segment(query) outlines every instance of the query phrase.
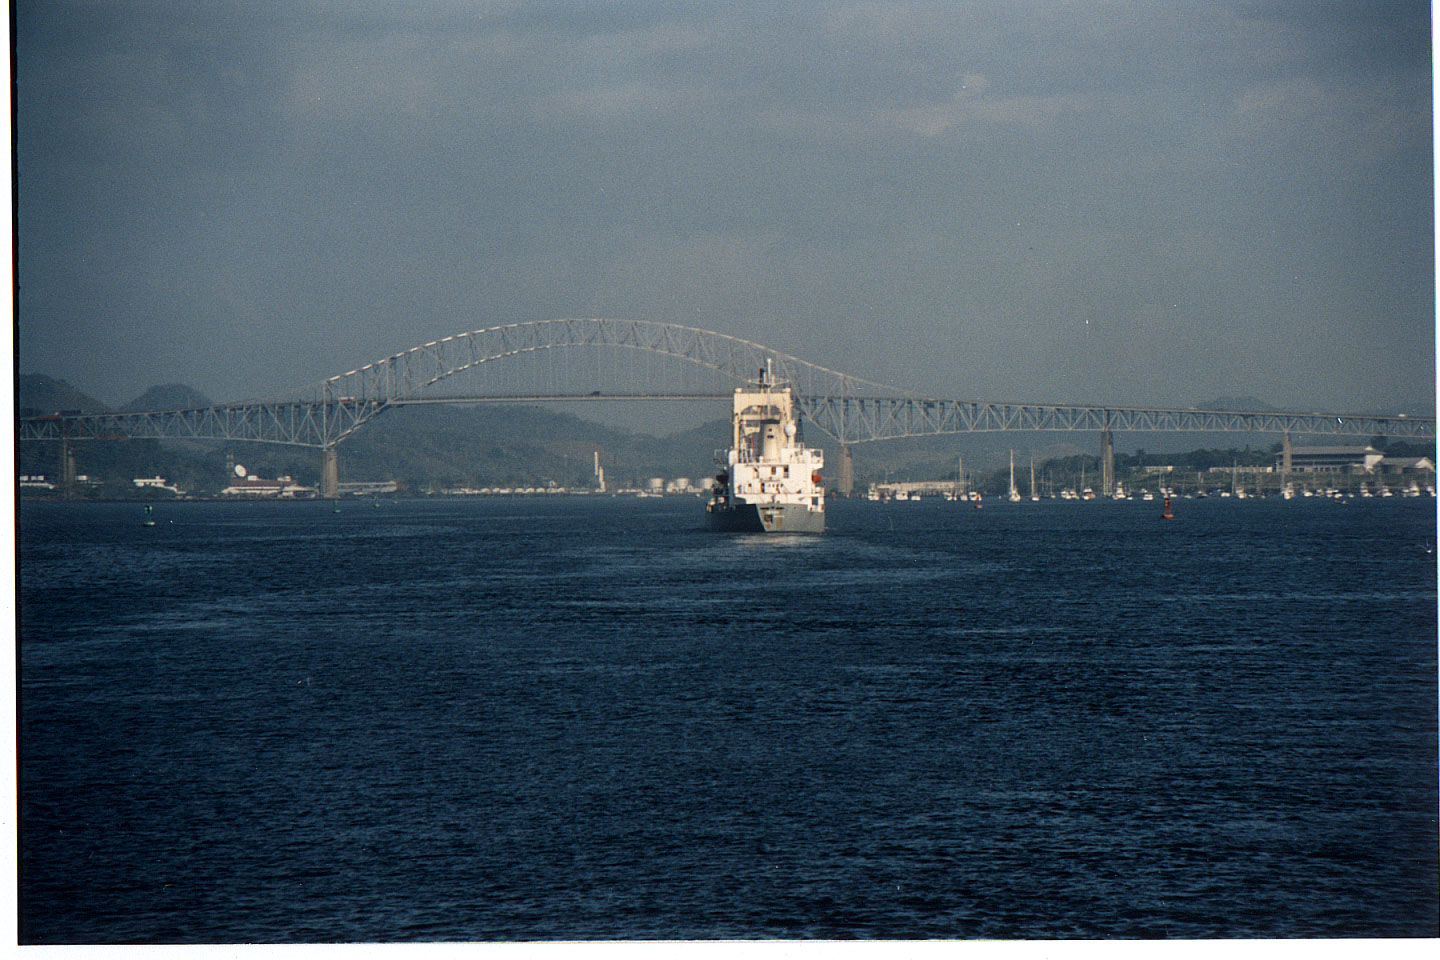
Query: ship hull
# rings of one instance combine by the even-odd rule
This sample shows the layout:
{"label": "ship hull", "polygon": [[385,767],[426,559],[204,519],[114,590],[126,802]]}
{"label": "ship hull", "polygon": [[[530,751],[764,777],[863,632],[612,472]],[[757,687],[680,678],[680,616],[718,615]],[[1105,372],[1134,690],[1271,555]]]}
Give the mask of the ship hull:
{"label": "ship hull", "polygon": [[710,529],[720,532],[791,533],[824,533],[825,513],[800,504],[761,505],[741,503],[726,507],[711,506],[708,512]]}

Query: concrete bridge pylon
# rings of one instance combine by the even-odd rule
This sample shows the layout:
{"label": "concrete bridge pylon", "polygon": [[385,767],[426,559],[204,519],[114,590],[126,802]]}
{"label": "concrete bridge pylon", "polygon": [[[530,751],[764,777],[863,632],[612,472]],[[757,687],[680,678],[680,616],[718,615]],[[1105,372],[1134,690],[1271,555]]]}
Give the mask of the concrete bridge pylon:
{"label": "concrete bridge pylon", "polygon": [[74,447],[69,437],[62,437],[60,457],[60,487],[62,496],[67,499],[73,498],[76,494],[77,473]]}
{"label": "concrete bridge pylon", "polygon": [[840,449],[840,456],[838,486],[838,492],[843,496],[848,497],[853,494],[853,460],[851,448],[847,445],[842,445]]}
{"label": "concrete bridge pylon", "polygon": [[332,444],[323,447],[323,458],[320,494],[322,498],[331,499],[338,496],[338,451],[336,445]]}
{"label": "concrete bridge pylon", "polygon": [[1102,478],[1102,495],[1107,498],[1115,496],[1115,464],[1113,435],[1111,429],[1107,427],[1101,432],[1101,444],[1100,455]]}

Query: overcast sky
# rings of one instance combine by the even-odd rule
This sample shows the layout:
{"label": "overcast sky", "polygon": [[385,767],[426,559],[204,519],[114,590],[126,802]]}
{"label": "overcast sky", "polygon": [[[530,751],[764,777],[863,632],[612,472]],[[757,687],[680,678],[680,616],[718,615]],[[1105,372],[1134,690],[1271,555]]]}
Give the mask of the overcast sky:
{"label": "overcast sky", "polygon": [[18,2],[16,21],[21,372],[53,374],[110,403],[124,402],[154,383],[185,382],[220,400],[282,392],[450,333],[521,320],[599,316],[681,322],[743,337],[857,375],[944,397],[1186,406],[1218,396],[1255,395],[1283,408],[1421,412],[1433,406],[1435,375],[1430,6],[1426,2],[1154,0],[707,3],[561,2]]}

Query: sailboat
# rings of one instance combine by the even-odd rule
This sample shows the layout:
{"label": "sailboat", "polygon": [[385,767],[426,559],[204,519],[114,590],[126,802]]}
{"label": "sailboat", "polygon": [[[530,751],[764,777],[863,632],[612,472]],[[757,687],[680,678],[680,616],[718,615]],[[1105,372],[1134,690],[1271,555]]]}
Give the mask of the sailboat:
{"label": "sailboat", "polygon": [[147,503],[144,510],[145,518],[142,525],[146,527],[153,527],[156,525],[152,515],[153,506]]}
{"label": "sailboat", "polygon": [[1014,471],[1014,452],[1012,448],[1010,452],[1010,473],[1008,499],[1012,502],[1020,502],[1022,498],[1015,484]]}
{"label": "sailboat", "polygon": [[1032,451],[1030,467],[1030,500],[1033,502],[1038,502],[1040,498],[1036,490],[1035,473],[1034,456]]}

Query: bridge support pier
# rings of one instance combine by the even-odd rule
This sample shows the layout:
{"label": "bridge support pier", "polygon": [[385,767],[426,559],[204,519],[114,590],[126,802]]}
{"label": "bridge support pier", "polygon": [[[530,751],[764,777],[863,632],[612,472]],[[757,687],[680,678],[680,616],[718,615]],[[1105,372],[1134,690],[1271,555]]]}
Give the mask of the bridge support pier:
{"label": "bridge support pier", "polygon": [[75,496],[76,488],[76,469],[74,449],[71,440],[67,437],[62,437],[60,448],[60,490],[63,498],[70,499]]}
{"label": "bridge support pier", "polygon": [[851,448],[847,445],[841,445],[840,452],[838,491],[842,496],[849,497],[853,494],[853,462]]}
{"label": "bridge support pier", "polygon": [[1107,428],[1101,432],[1101,444],[1100,455],[1102,478],[1102,496],[1109,498],[1113,497],[1115,492],[1115,463],[1114,458],[1113,435],[1111,429]]}
{"label": "bridge support pier", "polygon": [[321,498],[331,499],[338,496],[338,451],[334,444],[323,447],[323,461],[320,491]]}

